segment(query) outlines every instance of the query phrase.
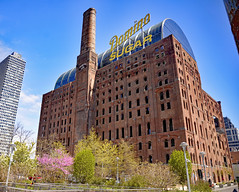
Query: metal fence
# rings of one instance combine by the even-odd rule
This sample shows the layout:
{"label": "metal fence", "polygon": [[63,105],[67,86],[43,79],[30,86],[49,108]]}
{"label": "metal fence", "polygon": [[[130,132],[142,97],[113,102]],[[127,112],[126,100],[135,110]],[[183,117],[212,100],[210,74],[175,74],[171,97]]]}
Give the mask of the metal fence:
{"label": "metal fence", "polygon": [[143,192],[147,192],[145,191],[152,192],[161,192],[161,189],[155,188],[126,188],[122,186],[101,186],[82,184],[65,184],[45,183],[36,183],[32,185],[28,184],[18,183],[9,183],[8,187],[6,189],[5,183],[0,183],[0,192],[48,192],[46,191],[53,192],[68,192],[66,191],[73,192],[100,192],[104,191],[104,192],[108,191],[119,192],[137,192],[135,191]]}

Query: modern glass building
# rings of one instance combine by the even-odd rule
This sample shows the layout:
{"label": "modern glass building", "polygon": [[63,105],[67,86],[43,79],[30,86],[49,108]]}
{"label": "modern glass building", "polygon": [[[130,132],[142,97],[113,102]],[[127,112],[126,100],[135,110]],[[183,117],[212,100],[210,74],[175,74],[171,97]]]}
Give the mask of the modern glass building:
{"label": "modern glass building", "polygon": [[231,151],[236,152],[234,151],[239,151],[239,138],[238,129],[235,127],[234,126],[230,119],[228,117],[224,117],[224,120],[226,132],[229,146],[230,150]]}
{"label": "modern glass building", "polygon": [[16,116],[18,105],[20,94],[23,78],[25,67],[26,62],[22,59],[20,54],[14,52],[4,59],[0,64],[0,154],[8,152],[9,148],[9,144],[11,143],[13,136]]}

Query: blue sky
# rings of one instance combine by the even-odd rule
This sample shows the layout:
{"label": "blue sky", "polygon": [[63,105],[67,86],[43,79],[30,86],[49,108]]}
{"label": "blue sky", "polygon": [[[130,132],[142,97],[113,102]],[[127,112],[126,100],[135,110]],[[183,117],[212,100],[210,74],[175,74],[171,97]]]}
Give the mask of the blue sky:
{"label": "blue sky", "polygon": [[239,127],[239,115],[238,111],[239,107],[239,57],[231,31],[229,22],[223,2],[223,0],[196,0],[192,1],[188,0],[171,0],[165,1],[157,0],[139,1],[127,1],[123,0],[119,1],[93,0],[43,0],[33,1],[25,0],[0,0],[0,61],[13,51],[19,52],[23,57],[27,61],[17,119],[24,125],[26,129],[32,129],[37,134],[39,119],[41,99],[43,94],[53,89],[56,79],[64,72],[74,67],[76,63],[76,58],[79,53],[80,45],[83,12],[92,6],[97,10],[96,25],[96,52],[100,53],[109,48],[109,40],[115,35],[121,35],[138,20],[144,17],[147,13],[151,13],[151,20],[145,29],[160,22],[166,18],[170,18],[177,22],[186,35],[194,52],[201,76],[202,84],[203,89],[211,95],[216,100],[222,101],[223,116],[228,116],[237,127]]}

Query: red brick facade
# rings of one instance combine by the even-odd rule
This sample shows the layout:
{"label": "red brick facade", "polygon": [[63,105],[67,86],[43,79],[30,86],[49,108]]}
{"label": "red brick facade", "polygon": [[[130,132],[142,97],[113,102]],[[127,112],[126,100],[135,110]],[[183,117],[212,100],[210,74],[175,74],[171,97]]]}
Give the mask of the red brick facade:
{"label": "red brick facade", "polygon": [[181,150],[180,143],[186,141],[189,145],[188,150],[190,154],[194,172],[198,176],[198,169],[202,169],[202,161],[199,154],[202,150],[206,152],[205,162],[207,175],[216,182],[227,181],[232,174],[228,170],[231,166],[231,160],[224,125],[220,102],[217,102],[206,93],[201,87],[201,81],[196,62],[182,47],[175,37],[171,35],[135,53],[114,62],[97,70],[97,55],[95,51],[95,9],[89,9],[84,14],[84,20],[82,32],[81,53],[77,58],[76,75],[76,80],[50,92],[43,95],[41,114],[39,126],[38,138],[53,138],[62,142],[73,155],[74,146],[84,135],[88,134],[90,128],[95,127],[99,136],[103,139],[107,139],[116,142],[122,138],[135,145],[138,155],[142,160],[153,162],[160,161],[167,163],[173,150],[176,149]]}

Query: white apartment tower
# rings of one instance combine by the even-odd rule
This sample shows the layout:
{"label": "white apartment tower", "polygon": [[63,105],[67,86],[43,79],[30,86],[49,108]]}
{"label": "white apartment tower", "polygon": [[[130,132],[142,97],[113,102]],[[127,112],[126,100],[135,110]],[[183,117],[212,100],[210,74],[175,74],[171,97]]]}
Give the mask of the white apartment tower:
{"label": "white apartment tower", "polygon": [[9,147],[13,137],[15,121],[17,112],[18,105],[21,89],[26,62],[22,59],[20,54],[14,52],[5,58],[0,64],[0,154],[4,153],[8,153]]}

